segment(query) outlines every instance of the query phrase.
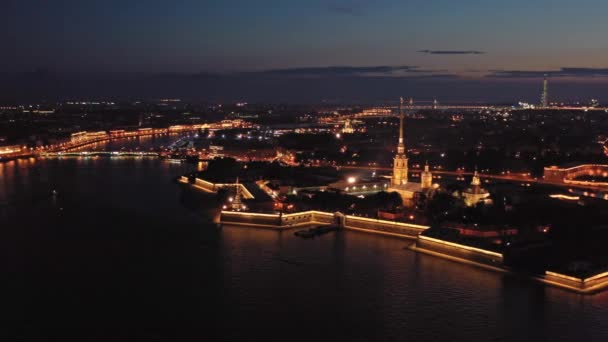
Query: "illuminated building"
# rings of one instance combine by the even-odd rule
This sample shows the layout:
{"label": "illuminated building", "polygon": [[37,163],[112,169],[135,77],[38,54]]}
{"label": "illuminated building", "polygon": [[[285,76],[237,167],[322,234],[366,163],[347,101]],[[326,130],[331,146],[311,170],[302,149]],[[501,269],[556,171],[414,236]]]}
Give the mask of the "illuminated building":
{"label": "illuminated building", "polygon": [[403,106],[403,98],[401,98],[400,103],[400,117],[399,140],[397,149],[397,153],[394,159],[393,171],[392,184],[394,186],[403,185],[407,184],[408,180],[408,159],[406,155],[404,140],[404,118],[402,106]]}
{"label": "illuminated building", "polygon": [[22,147],[21,145],[13,145],[9,146],[0,146],[0,155],[5,154],[19,153],[23,150],[25,150],[25,146]]}
{"label": "illuminated building", "polygon": [[368,108],[370,109],[365,109],[361,112],[357,114],[355,115],[359,117],[374,116],[389,116],[392,114],[392,110],[389,108]]}
{"label": "illuminated building", "polygon": [[421,188],[424,189],[428,189],[432,188],[432,173],[430,172],[428,163],[426,164],[425,165],[424,170],[421,174]]}
{"label": "illuminated building", "polygon": [[490,198],[489,200],[490,193],[485,189],[481,187],[481,183],[480,178],[477,171],[475,171],[470,187],[463,191],[463,198],[466,206],[470,207],[475,206],[480,202],[489,204]]}
{"label": "illuminated building", "polygon": [[231,206],[232,210],[237,211],[244,209],[244,207],[242,201],[241,187],[239,185],[239,181],[237,176],[235,187],[235,195],[233,200],[232,201]]}
{"label": "illuminated building", "polygon": [[393,169],[393,173],[391,181],[391,185],[388,189],[389,192],[397,192],[402,197],[403,205],[407,206],[412,205],[414,194],[421,189],[421,183],[408,182],[408,161],[404,141],[404,127],[403,98],[401,98],[399,107],[400,115],[399,142],[398,141],[397,153],[394,159]]}
{"label": "illuminated building", "polygon": [[352,125],[351,120],[347,119],[344,124],[344,126],[342,130],[342,133],[346,134],[350,134],[354,132],[354,129]]}

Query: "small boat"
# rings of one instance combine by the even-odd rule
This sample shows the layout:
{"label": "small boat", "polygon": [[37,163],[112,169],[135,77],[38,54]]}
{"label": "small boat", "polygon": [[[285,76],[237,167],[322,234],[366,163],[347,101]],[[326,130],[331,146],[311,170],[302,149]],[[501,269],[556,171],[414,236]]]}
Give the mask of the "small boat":
{"label": "small boat", "polygon": [[166,158],[165,160],[170,163],[181,164],[179,163],[184,163],[185,161],[185,159],[171,158]]}

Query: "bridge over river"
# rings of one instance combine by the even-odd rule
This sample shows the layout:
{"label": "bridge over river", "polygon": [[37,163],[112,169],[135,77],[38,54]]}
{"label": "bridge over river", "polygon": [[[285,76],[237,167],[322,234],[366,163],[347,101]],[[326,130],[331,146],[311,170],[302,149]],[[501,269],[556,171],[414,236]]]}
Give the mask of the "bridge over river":
{"label": "bridge over river", "polygon": [[64,151],[62,152],[48,152],[40,154],[43,157],[52,158],[75,157],[92,157],[96,156],[111,157],[138,157],[136,158],[145,157],[159,157],[160,154],[156,152],[130,151],[80,151],[76,152],[72,151]]}

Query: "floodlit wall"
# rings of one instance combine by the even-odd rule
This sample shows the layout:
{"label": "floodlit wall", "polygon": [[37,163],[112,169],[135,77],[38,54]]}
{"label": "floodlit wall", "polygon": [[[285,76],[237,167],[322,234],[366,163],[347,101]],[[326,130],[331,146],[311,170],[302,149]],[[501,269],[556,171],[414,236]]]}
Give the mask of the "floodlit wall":
{"label": "floodlit wall", "polygon": [[[199,178],[195,178],[194,186],[208,192],[212,192],[216,193],[220,188],[229,187],[233,187],[237,185],[236,183],[229,184],[225,183],[213,183]],[[239,183],[238,185],[240,188],[241,193],[244,199],[253,199],[255,198],[247,188],[243,184]]]}
{"label": "floodlit wall", "polygon": [[405,236],[414,238],[416,237],[425,230],[429,228],[428,226],[424,226],[399,222],[367,218],[352,216],[345,216],[345,228],[348,228],[387,234]]}
{"label": "floodlit wall", "polygon": [[199,178],[196,178],[194,184],[196,186],[210,192],[217,192],[217,187],[212,183]]}
{"label": "floodlit wall", "polygon": [[602,289],[608,286],[608,272],[601,273],[587,278],[582,278],[570,276],[562,274],[556,272],[546,271],[545,274],[545,280],[561,285],[569,287],[576,289],[582,292],[585,292]]}
{"label": "floodlit wall", "polygon": [[503,254],[482,249],[464,245],[437,239],[424,236],[419,236],[416,245],[417,248],[434,252],[454,257],[468,260],[485,264],[500,266],[503,264]]}
{"label": "floodlit wall", "polygon": [[226,224],[246,225],[255,226],[264,226],[272,228],[282,228],[281,219],[278,214],[264,214],[254,213],[240,212],[222,211],[220,217],[220,222]]}
{"label": "floodlit wall", "polygon": [[382,220],[357,217],[318,211],[308,211],[296,213],[284,214],[265,214],[242,212],[222,211],[220,221],[226,224],[233,224],[259,226],[269,226],[275,228],[282,229],[309,224],[334,224],[342,226],[347,229],[359,230],[377,233],[396,235],[404,237],[415,238],[423,231],[430,227],[425,226]]}

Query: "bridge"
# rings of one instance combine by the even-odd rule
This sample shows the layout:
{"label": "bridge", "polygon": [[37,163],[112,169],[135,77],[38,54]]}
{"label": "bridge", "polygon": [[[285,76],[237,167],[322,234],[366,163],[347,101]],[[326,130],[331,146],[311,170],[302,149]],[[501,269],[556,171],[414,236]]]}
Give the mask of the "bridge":
{"label": "bridge", "polygon": [[547,180],[563,184],[591,187],[608,187],[608,182],[597,181],[593,180],[578,180],[577,178],[588,176],[591,177],[595,177],[608,178],[608,165],[602,164],[583,164],[579,165],[575,165],[567,167],[550,166],[544,168],[544,178]]}
{"label": "bridge", "polygon": [[52,158],[73,157],[92,157],[96,156],[113,157],[159,157],[159,153],[155,152],[129,151],[89,151],[71,152],[67,151],[65,152],[61,151],[59,152],[47,152],[41,153],[42,157]]}
{"label": "bridge", "polygon": [[[131,131],[121,130],[117,130],[94,132],[80,132],[72,134],[69,140],[64,141],[49,145],[28,148],[24,146],[19,146],[18,148],[8,147],[0,147],[0,162],[8,161],[18,159],[42,156],[51,157],[57,156],[62,152],[65,157],[72,154],[65,154],[72,150],[101,142],[127,138],[166,134],[185,132],[190,132],[204,129],[215,130],[242,125],[242,120],[222,120],[224,121],[208,124],[178,125],[170,126],[166,128],[141,128]],[[99,152],[91,152],[87,155],[103,155]]]}

